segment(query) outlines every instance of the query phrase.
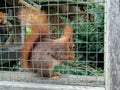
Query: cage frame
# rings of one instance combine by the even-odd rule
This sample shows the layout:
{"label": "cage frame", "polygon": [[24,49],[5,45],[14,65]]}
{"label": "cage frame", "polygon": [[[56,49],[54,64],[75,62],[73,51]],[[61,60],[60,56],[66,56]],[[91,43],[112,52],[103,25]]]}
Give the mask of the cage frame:
{"label": "cage frame", "polygon": [[[116,37],[113,38],[113,37],[111,37],[113,32],[114,33],[115,32],[115,35],[119,36],[119,33],[117,33],[118,28],[117,30],[115,29],[115,27],[113,27],[115,24],[112,24],[113,23],[113,21],[117,23],[119,23],[120,21],[112,20],[110,18],[112,18],[112,19],[116,17],[114,17],[115,14],[118,17],[117,15],[119,14],[119,9],[120,7],[119,7],[119,0],[115,0],[115,1],[109,1],[109,0],[106,0],[106,3],[105,3],[105,59],[104,60],[105,60],[105,87],[100,87],[100,90],[116,90],[116,89],[112,89],[116,87],[119,88],[119,86],[116,86],[118,84],[112,81],[112,79],[114,79],[114,77],[112,76],[113,74],[112,73],[114,73],[115,76],[119,78],[119,75],[115,73],[118,72],[120,70],[119,66],[117,70],[114,67],[111,67],[111,64],[113,63],[113,65],[117,66],[118,64],[114,63],[115,60],[118,60],[119,58],[117,58],[117,56],[119,54],[115,55],[115,57],[111,58],[111,54],[116,52],[116,53],[119,53],[119,50],[117,50],[116,49],[112,51],[111,50],[110,48],[112,48],[112,46],[111,45],[116,46],[117,43],[112,43],[110,42],[111,38],[112,40],[116,40],[117,39],[119,41],[119,38]],[[27,87],[28,83],[24,83],[24,85],[22,85],[23,83],[20,82],[18,83],[18,82],[14,82],[14,85],[13,82],[9,82],[9,81],[7,82],[6,81],[0,81],[0,86],[3,86],[3,87],[5,86],[5,87],[12,87],[12,86],[16,88],[16,87],[23,88],[23,87]],[[73,89],[76,88],[76,90],[79,90],[81,88],[82,90],[86,90],[87,89],[87,90],[94,90],[94,89],[96,90],[95,87],[88,87],[88,89],[86,88],[87,86],[84,87],[84,86],[72,86],[72,88],[70,86],[68,86],[70,89]],[[41,88],[36,86],[35,83],[31,83],[31,85],[34,85],[30,87],[28,86],[28,88],[34,87],[34,88]],[[58,86],[56,85],[58,87],[62,89],[64,88],[61,88],[61,86],[58,85]],[[38,86],[42,86],[43,84],[38,84]],[[115,13],[115,10],[117,10],[117,14]],[[110,71],[114,69],[115,71],[114,72],[113,71]],[[67,87],[65,86],[64,90]],[[99,87],[96,89],[99,90]],[[115,5],[117,5],[115,9]],[[48,85],[48,87],[52,87]],[[111,14],[115,13],[114,15]],[[47,85],[44,84],[46,87]],[[6,83],[7,85],[4,85]],[[118,6],[119,8],[117,9]],[[118,2],[117,4],[116,2]],[[114,6],[112,6],[113,4]],[[111,24],[113,25],[111,26]],[[113,28],[111,29],[111,27]],[[114,30],[116,30],[116,32]],[[62,85],[64,87],[64,85]],[[110,63],[109,60],[110,60]],[[111,12],[111,11],[113,11]],[[113,8],[114,7],[114,8]],[[119,81],[119,80],[118,80]],[[49,88],[48,89],[49,89]],[[69,90],[69,89],[68,90]]]}

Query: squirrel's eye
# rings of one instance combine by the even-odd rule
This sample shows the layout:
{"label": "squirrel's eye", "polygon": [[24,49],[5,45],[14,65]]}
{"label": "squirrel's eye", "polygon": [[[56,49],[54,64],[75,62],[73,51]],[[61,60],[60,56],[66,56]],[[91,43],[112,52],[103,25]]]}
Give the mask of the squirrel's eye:
{"label": "squirrel's eye", "polygon": [[71,40],[71,38],[69,38],[69,43]]}

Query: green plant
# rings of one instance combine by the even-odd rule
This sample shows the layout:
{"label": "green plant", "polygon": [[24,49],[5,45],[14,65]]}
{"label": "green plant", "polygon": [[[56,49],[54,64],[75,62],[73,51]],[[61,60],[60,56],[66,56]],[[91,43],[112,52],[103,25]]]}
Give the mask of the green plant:
{"label": "green plant", "polygon": [[[56,66],[54,71],[59,71],[64,74],[68,74],[83,75],[103,75],[103,64],[99,63],[99,59],[102,63],[104,60],[103,61],[104,53],[104,6],[97,3],[88,3],[87,7],[87,11],[86,9],[85,12],[84,16],[79,16],[75,17],[76,20],[72,22],[69,22],[67,19],[67,18],[59,16],[63,19],[64,22],[69,23],[72,25],[74,31],[74,35],[73,39],[76,45],[75,55],[76,59],[74,62],[70,62],[64,63],[58,66]],[[93,16],[93,21],[89,20],[89,15]],[[84,17],[86,14],[87,19],[85,21]]]}
{"label": "green plant", "polygon": [[58,71],[63,74],[67,74],[78,75],[103,75],[103,70],[101,68],[97,68],[93,67],[85,62],[79,62],[81,61],[77,62],[75,61],[73,62],[63,62],[65,63],[61,64],[60,65],[55,67],[54,70],[54,71]]}

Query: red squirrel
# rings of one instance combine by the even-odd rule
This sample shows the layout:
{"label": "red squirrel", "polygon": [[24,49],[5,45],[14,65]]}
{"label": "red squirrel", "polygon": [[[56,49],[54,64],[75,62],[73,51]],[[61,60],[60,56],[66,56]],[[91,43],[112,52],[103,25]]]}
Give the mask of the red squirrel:
{"label": "red squirrel", "polygon": [[48,22],[47,17],[45,14],[45,12],[37,10],[38,9],[25,8],[21,8],[23,9],[18,9],[17,16],[17,17],[19,21],[24,23],[25,25],[26,26],[30,28],[32,29],[30,30],[32,30],[30,34],[25,37],[21,52],[22,52],[21,55],[23,66],[23,67],[27,69],[28,68],[30,68],[30,64],[28,60],[29,60],[31,52],[32,49],[34,45],[37,41],[38,40],[41,38],[42,38],[48,35],[49,33],[48,24],[47,26]]}
{"label": "red squirrel", "polygon": [[7,19],[4,13],[2,12],[0,12],[0,43],[1,41],[0,45],[4,45],[4,44],[6,41],[8,37],[8,32],[7,23]]}
{"label": "red squirrel", "polygon": [[7,34],[7,27],[6,29],[7,20],[4,13],[2,12],[0,12],[0,34]]}
{"label": "red squirrel", "polygon": [[5,19],[5,14],[2,12],[0,12],[0,23],[2,24],[6,24],[7,22],[6,17]]}
{"label": "red squirrel", "polygon": [[60,73],[58,72],[52,72],[53,69],[55,65],[59,64],[61,61],[70,60],[74,60],[74,48],[75,46],[72,40],[73,32],[72,27],[70,25],[66,25],[64,28],[64,33],[60,38],[56,39],[43,38],[42,41],[37,43],[34,48],[32,52],[31,59],[30,58],[31,67],[32,71],[36,72],[40,77],[50,77],[55,78],[60,76]]}
{"label": "red squirrel", "polygon": [[74,46],[75,46],[72,40],[73,34],[73,30],[71,26],[67,24],[64,28],[64,33],[65,34],[61,35],[61,38],[55,39],[46,38],[45,36],[50,35],[48,34],[52,32],[50,30],[49,32],[47,16],[46,17],[45,12],[34,9],[28,8],[23,8],[18,11],[18,20],[19,18],[20,22],[24,22],[26,26],[31,28],[32,31],[31,31],[29,35],[26,35],[22,48],[21,55],[23,66],[23,68],[27,69],[28,68],[34,68],[34,70],[39,76],[48,77],[53,77],[58,75],[59,77],[59,73],[58,72],[52,73],[51,67],[52,69],[59,61],[60,60],[74,60]]}

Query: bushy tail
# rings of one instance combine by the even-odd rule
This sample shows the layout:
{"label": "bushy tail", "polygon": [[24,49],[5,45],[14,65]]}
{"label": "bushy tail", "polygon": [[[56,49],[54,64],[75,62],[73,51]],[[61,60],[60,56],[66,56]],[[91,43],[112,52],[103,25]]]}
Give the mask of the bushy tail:
{"label": "bushy tail", "polygon": [[19,22],[23,22],[27,28],[28,27],[32,29],[31,30],[30,34],[26,35],[25,38],[24,42],[22,47],[21,56],[23,63],[23,67],[25,68],[29,68],[29,63],[28,61],[31,54],[31,51],[36,42],[42,38],[48,35],[50,31],[49,31],[48,27],[47,23],[48,25],[47,17],[44,12],[41,12],[41,11],[29,8],[21,8],[23,9],[19,9],[17,14],[18,18],[17,16]]}

